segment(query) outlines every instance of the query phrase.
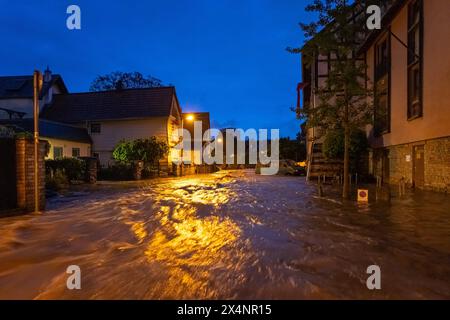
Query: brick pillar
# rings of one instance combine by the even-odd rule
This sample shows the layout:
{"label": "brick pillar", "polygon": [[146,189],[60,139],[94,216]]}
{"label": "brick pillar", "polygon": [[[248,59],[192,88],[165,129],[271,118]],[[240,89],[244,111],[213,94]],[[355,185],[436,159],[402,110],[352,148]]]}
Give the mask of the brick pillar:
{"label": "brick pillar", "polygon": [[[17,206],[27,212],[31,212],[34,211],[34,146],[33,139],[19,138],[16,141],[16,154],[17,196]],[[39,173],[38,177],[39,181],[39,186],[40,210],[45,210],[45,165],[46,141],[40,141],[39,148],[39,154],[38,169]]]}
{"label": "brick pillar", "polygon": [[84,181],[89,183],[94,184],[97,182],[97,169],[98,159],[93,157],[80,157],[80,159],[84,161],[86,167]]}

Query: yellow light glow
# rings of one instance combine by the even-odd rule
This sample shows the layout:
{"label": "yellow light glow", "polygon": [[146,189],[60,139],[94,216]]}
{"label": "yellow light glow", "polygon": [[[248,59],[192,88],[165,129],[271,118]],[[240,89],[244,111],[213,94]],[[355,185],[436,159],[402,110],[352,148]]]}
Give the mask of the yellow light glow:
{"label": "yellow light glow", "polygon": [[300,162],[297,162],[297,165],[301,167],[306,167],[306,162],[304,161]]}
{"label": "yellow light glow", "polygon": [[195,120],[194,119],[194,116],[192,115],[187,115],[186,118],[186,120],[191,121]]}
{"label": "yellow light glow", "polygon": [[222,143],[223,140],[220,138],[219,138],[216,140],[220,143]]}
{"label": "yellow light glow", "polygon": [[206,207],[214,211],[237,196],[227,185],[235,180],[230,177],[222,177],[220,187],[214,182],[203,181],[197,178],[188,178],[170,181],[172,187],[167,189],[167,194],[155,194],[153,199],[154,203],[167,203],[167,199],[171,199],[169,205],[160,205],[159,210],[156,214],[161,227],[146,238],[145,256],[152,267],[158,268],[165,265],[170,267],[163,270],[167,280],[156,285],[164,292],[164,298],[172,299],[176,297],[192,297],[212,299],[218,297],[218,292],[207,287],[212,278],[211,270],[230,267],[234,265],[233,259],[242,259],[233,249],[241,238],[242,232],[237,223],[230,218],[217,215],[202,215]]}

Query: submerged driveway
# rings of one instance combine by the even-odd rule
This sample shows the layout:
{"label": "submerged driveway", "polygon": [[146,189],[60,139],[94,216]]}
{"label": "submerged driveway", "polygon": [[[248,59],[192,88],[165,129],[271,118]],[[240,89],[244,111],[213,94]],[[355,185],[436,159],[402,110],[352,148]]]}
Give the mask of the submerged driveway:
{"label": "submerged driveway", "polygon": [[[281,298],[301,299],[384,298],[450,298],[450,196],[426,192],[402,199],[393,199],[390,205],[380,204],[359,205],[353,202],[342,204],[337,199],[316,198],[316,187],[297,177],[257,176],[250,172],[234,171],[183,178],[163,179],[130,186],[101,187],[91,193],[76,197],[51,200],[44,214],[0,219],[0,298],[75,299],[126,299]],[[66,267],[77,264],[81,269],[81,290],[67,290],[66,285]],[[366,288],[367,267],[374,264],[380,266],[382,289],[371,291]]]}

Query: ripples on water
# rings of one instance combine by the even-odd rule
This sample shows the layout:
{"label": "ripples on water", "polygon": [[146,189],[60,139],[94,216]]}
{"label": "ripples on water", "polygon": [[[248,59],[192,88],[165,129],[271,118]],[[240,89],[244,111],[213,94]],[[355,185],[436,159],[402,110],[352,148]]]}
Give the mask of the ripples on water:
{"label": "ripples on water", "polygon": [[[220,172],[215,174],[140,183],[138,187],[101,188],[90,195],[60,200],[52,200],[45,214],[0,219],[0,298],[111,298],[115,299],[242,298],[450,298],[450,217],[448,196],[423,192],[416,196],[392,201],[391,206],[371,203],[367,205],[343,204],[336,198],[316,198],[314,185],[307,185],[302,178],[257,176],[247,172]],[[82,268],[82,291],[65,290],[65,268],[72,263]],[[365,289],[366,269],[371,263],[380,265],[382,272],[382,291],[375,292]]]}

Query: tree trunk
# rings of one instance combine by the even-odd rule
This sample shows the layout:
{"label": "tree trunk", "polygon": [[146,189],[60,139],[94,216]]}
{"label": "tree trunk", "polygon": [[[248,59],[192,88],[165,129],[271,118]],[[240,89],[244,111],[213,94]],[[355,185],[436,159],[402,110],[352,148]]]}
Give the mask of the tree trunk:
{"label": "tree trunk", "polygon": [[345,106],[344,121],[344,170],[343,193],[343,199],[349,199],[350,188],[349,177],[350,172],[349,171],[349,159],[350,137],[349,114],[349,107],[347,102]]}
{"label": "tree trunk", "polygon": [[350,190],[349,177],[350,173],[349,166],[349,158],[350,136],[350,132],[349,127],[350,126],[346,125],[344,131],[344,173],[343,194],[343,199],[348,199],[349,197]]}

